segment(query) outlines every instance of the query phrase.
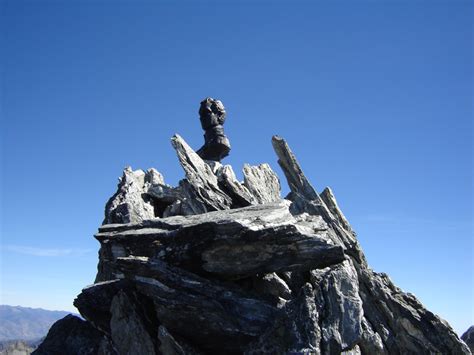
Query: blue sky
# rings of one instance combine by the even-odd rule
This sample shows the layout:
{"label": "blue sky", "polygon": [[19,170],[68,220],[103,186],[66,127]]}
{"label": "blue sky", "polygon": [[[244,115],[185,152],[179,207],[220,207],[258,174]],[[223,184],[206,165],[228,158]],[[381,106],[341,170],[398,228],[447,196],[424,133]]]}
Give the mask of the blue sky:
{"label": "blue sky", "polygon": [[287,139],[311,182],[319,190],[331,185],[342,209],[357,232],[371,268],[388,273],[397,286],[416,295],[430,310],[444,318],[460,333],[474,323],[473,295],[473,108],[472,1],[239,1],[11,1],[1,1],[1,238],[1,303],[56,309],[73,310],[72,301],[82,287],[93,282],[96,271],[98,244],[92,237],[102,220],[104,204],[113,193],[124,166],[158,169],[172,185],[184,176],[168,139],[177,132],[192,146],[199,149],[203,140],[197,113],[200,100],[209,95],[222,100],[229,114],[225,127],[233,148],[226,162],[239,172],[245,162],[253,164],[267,162],[279,173],[285,194],[288,190],[271,147],[271,135],[278,134]]}

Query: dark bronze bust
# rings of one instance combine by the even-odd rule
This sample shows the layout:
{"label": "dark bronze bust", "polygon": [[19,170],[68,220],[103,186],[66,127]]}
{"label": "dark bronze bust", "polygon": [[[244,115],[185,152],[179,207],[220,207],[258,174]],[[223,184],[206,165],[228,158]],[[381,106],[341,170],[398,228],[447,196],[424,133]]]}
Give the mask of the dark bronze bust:
{"label": "dark bronze bust", "polygon": [[221,101],[211,98],[207,98],[201,102],[199,112],[201,124],[202,127],[205,132],[204,136],[205,142],[203,146],[196,153],[204,160],[220,161],[229,154],[231,147],[228,138],[225,136],[223,126],[226,116],[226,111]]}

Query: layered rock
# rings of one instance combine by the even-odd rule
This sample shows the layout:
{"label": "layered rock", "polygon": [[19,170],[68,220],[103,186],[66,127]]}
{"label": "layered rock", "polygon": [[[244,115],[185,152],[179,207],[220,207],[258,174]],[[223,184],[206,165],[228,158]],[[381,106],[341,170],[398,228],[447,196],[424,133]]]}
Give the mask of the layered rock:
{"label": "layered rock", "polygon": [[368,266],[355,234],[339,207],[333,192],[328,187],[320,194],[313,188],[286,142],[280,137],[273,137],[273,146],[291,191],[285,199],[280,198],[280,181],[268,164],[243,167],[244,182],[238,181],[231,167],[204,161],[177,135],[171,140],[186,176],[177,187],[167,186],[159,173],[125,171],[117,192],[106,207],[106,219],[95,236],[101,245],[96,283],[85,288],[74,302],[91,329],[101,336],[94,341],[112,353],[169,354],[254,354],[258,353],[367,354],[443,353],[468,354],[469,350],[447,323],[430,312],[412,295],[403,292],[392,283],[387,275],[373,272]]}
{"label": "layered rock", "polygon": [[158,185],[165,184],[162,175],[154,169],[150,169],[146,172],[141,170],[133,171],[130,167],[124,168],[123,176],[119,179],[118,190],[110,199],[107,203],[105,216],[103,224],[118,223],[132,223],[137,222],[155,217],[154,207],[146,193],[151,185]]}
{"label": "layered rock", "polygon": [[115,279],[121,274],[117,269],[117,258],[133,255],[158,259],[197,274],[205,276],[210,274],[225,279],[239,279],[263,273],[308,270],[324,267],[339,263],[345,259],[343,248],[331,239],[327,224],[320,218],[315,218],[312,230],[303,222],[295,219],[289,211],[289,203],[284,201],[229,210],[210,212],[206,214],[186,217],[178,216],[145,221],[130,225],[104,225],[95,236],[101,243],[102,267],[107,269],[106,273],[101,272],[100,281]]}

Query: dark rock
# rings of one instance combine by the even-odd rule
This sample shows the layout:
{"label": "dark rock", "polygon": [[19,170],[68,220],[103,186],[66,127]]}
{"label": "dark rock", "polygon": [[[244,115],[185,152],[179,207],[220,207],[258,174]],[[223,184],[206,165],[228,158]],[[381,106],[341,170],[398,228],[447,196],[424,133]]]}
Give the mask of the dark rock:
{"label": "dark rock", "polygon": [[110,312],[111,303],[114,297],[122,290],[133,288],[128,281],[116,279],[117,280],[99,282],[85,288],[81,292],[74,301],[74,305],[80,312],[83,317],[95,328],[106,334],[110,335],[111,331],[110,326],[112,316]]}
{"label": "dark rock", "polygon": [[461,337],[461,338],[468,346],[472,353],[473,351],[474,353],[474,326],[471,326]]}
{"label": "dark rock", "polygon": [[[154,305],[145,307],[148,315],[155,313],[157,321],[149,329],[156,329],[161,324],[171,331],[191,341],[203,350],[216,351],[220,349],[232,352],[236,351],[263,332],[270,324],[277,311],[274,307],[250,294],[245,293],[234,286],[214,281],[213,282],[175,267],[159,262],[150,261],[146,258],[130,257],[116,260],[126,280],[99,283],[84,289],[74,303],[84,317],[107,334],[111,334],[116,310],[112,303],[124,292],[128,295],[138,294],[152,301]],[[135,326],[139,320],[136,312],[129,309],[125,312],[129,316],[120,318],[133,319],[134,325],[122,326],[122,329],[132,328],[132,333],[139,329],[146,329],[141,325]],[[134,302],[141,305],[145,304],[144,299]],[[126,298],[122,295],[122,304],[127,305]],[[125,341],[130,344],[132,339]],[[212,343],[206,340],[213,339]]]}
{"label": "dark rock", "polygon": [[253,289],[263,295],[271,296],[277,304],[281,300],[287,300],[291,299],[291,295],[292,291],[283,279],[279,277],[277,273],[270,273],[262,276],[257,276],[253,278],[252,283],[252,289]]}
{"label": "dark rock", "polygon": [[153,322],[149,320],[149,315],[146,311],[139,309],[140,303],[136,298],[132,298],[121,290],[113,297],[110,307],[111,318],[110,321],[110,336],[116,349],[119,354],[153,354],[158,352],[157,335]]}
{"label": "dark rock", "polygon": [[73,315],[69,315],[54,324],[49,331],[47,336],[36,350],[31,354],[40,355],[62,355],[66,354],[83,355],[116,355],[117,353],[113,348],[109,340],[102,333],[95,329],[88,323]]}
{"label": "dark rock", "polygon": [[160,346],[159,351],[164,355],[198,355],[202,353],[198,351],[181,339],[179,340],[170,333],[163,325],[158,328],[158,338],[160,342]]}
{"label": "dark rock", "polygon": [[367,269],[359,269],[360,294],[363,304],[365,317],[380,336],[389,353],[421,353],[425,354],[438,353],[469,354],[468,350],[465,344],[461,342],[455,332],[446,322],[424,308],[414,295],[402,291],[391,282],[387,275],[376,273]]}
{"label": "dark rock", "polygon": [[158,183],[159,184],[154,184],[149,187],[145,195],[148,196],[152,203],[154,207],[154,213],[155,217],[166,217],[170,215],[176,215],[182,213],[174,211],[172,206],[184,198],[184,197],[179,187],[172,187],[166,184]]}
{"label": "dark rock", "polygon": [[249,355],[254,354],[321,354],[319,345],[321,340],[319,321],[319,316],[315,301],[315,295],[312,286],[307,283],[300,290],[297,296],[284,306],[279,316],[274,321],[271,327],[254,342],[249,345],[243,354]]}

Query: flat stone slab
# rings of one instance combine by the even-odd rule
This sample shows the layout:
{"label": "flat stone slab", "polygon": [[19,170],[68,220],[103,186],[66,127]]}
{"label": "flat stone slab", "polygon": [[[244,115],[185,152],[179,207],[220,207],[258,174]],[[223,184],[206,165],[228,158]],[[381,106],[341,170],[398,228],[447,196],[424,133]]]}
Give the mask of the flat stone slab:
{"label": "flat stone slab", "polygon": [[101,243],[103,247],[111,249],[110,262],[116,258],[130,255],[151,257],[202,275],[213,274],[225,278],[237,279],[262,273],[286,271],[304,271],[322,268],[342,262],[345,258],[342,246],[334,244],[327,234],[324,221],[320,220],[317,229],[312,230],[303,225],[299,226],[297,221],[289,211],[289,202],[283,200],[279,202],[236,209],[212,212],[200,215],[171,217],[146,221],[136,224],[102,226],[96,237]]}

